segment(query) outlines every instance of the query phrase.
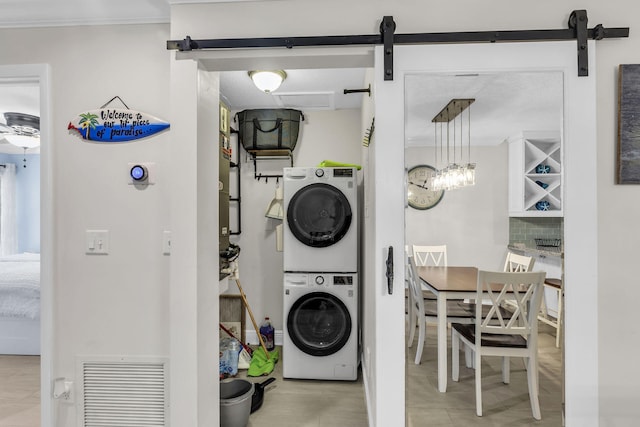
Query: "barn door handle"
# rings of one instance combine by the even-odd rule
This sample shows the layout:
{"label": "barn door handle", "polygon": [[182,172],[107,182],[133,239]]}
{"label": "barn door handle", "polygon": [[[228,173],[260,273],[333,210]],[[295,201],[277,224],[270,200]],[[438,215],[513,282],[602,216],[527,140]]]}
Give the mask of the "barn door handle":
{"label": "barn door handle", "polygon": [[393,292],[394,267],[393,264],[393,248],[391,245],[388,250],[388,254],[386,262],[386,271],[387,283],[388,293],[391,295]]}

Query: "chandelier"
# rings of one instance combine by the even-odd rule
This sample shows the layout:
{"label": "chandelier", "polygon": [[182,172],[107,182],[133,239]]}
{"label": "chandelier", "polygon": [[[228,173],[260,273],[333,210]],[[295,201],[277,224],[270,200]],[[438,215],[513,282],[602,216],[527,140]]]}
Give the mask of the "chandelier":
{"label": "chandelier", "polygon": [[[434,124],[435,142],[435,166],[436,170],[431,177],[430,187],[433,191],[450,190],[475,185],[475,163],[471,163],[470,154],[470,106],[476,99],[453,99],[431,120]],[[465,132],[467,143],[467,164],[463,163],[463,143]],[[466,132],[464,128],[463,113],[466,109]],[[445,149],[445,132],[446,134],[446,154]]]}

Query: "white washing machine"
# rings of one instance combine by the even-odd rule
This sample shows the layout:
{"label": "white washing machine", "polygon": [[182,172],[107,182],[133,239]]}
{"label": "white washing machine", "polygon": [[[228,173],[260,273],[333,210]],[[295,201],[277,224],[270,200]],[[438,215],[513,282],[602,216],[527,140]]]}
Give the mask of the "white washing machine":
{"label": "white washing machine", "polygon": [[283,378],[334,380],[356,380],[358,376],[358,349],[359,333],[358,310],[358,275],[354,274],[284,273],[284,332],[282,352]]}
{"label": "white washing machine", "polygon": [[284,169],[283,187],[285,212],[283,237],[284,251],[284,272],[325,272],[356,273],[358,269],[358,197],[357,172],[355,168],[331,167],[333,168],[298,167]]}

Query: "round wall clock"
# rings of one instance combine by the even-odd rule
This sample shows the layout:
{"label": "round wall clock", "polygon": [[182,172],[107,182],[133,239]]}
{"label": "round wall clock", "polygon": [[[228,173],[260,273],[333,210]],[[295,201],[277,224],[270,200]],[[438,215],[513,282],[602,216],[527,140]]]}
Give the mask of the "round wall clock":
{"label": "round wall clock", "polygon": [[435,170],[432,166],[426,165],[418,165],[411,168],[407,173],[408,177],[408,194],[407,192],[408,203],[413,209],[425,210],[429,209],[437,205],[442,199],[444,195],[444,190],[435,191],[429,190],[429,181],[432,174]]}

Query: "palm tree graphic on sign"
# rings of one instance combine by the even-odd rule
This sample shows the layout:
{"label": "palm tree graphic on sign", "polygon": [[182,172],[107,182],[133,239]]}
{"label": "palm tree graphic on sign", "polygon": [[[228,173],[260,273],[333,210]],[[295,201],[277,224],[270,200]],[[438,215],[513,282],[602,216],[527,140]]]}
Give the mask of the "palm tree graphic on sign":
{"label": "palm tree graphic on sign", "polygon": [[97,119],[98,117],[97,115],[90,113],[86,113],[84,114],[80,114],[81,119],[79,122],[82,128],[86,130],[86,135],[85,137],[88,141],[90,138],[90,129],[95,129],[97,124],[99,123]]}

